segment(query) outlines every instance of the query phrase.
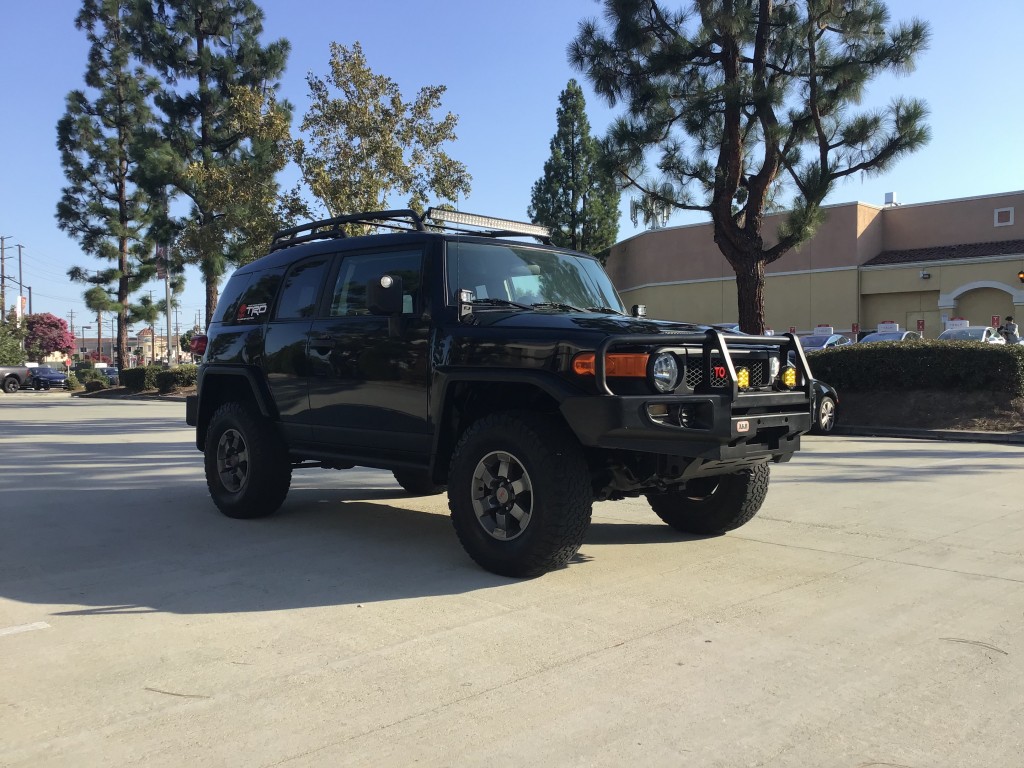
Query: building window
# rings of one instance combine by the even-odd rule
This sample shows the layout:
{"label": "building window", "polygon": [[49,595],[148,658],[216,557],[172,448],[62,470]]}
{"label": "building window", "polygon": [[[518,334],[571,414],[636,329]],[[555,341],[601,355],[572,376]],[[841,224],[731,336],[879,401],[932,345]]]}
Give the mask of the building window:
{"label": "building window", "polygon": [[998,227],[1005,226],[1010,226],[1014,224],[1014,209],[1013,207],[994,209],[994,226]]}

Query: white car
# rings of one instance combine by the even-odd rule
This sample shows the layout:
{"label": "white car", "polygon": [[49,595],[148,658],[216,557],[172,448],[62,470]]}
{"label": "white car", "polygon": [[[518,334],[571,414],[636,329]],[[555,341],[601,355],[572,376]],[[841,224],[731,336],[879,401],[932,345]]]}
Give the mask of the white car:
{"label": "white car", "polygon": [[996,329],[990,326],[971,326],[963,328],[947,329],[938,336],[938,340],[959,341],[971,341],[994,344],[1006,344],[1006,340],[1000,335]]}

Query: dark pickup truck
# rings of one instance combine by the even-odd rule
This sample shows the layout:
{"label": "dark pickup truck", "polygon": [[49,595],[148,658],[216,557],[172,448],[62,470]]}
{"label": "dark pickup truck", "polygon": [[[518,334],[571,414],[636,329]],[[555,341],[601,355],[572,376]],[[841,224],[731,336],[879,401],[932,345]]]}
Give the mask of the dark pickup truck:
{"label": "dark pickup truck", "polygon": [[[196,395],[187,402],[186,421],[196,428],[196,447],[204,452],[207,483],[215,504],[229,517],[250,518],[272,513],[285,501],[293,469],[310,466],[339,469],[361,466],[386,468],[410,494],[447,493],[454,530],[470,556],[485,568],[504,575],[532,576],[568,563],[584,541],[593,502],[643,496],[661,519],[680,531],[707,534],[734,529],[754,517],[767,493],[770,463],[789,460],[811,425],[811,373],[795,336],[749,336],[696,325],[647,319],[639,306],[627,312],[600,263],[593,257],[544,244],[546,232],[535,226],[435,209],[422,217],[411,211],[384,211],[340,217],[278,232],[268,255],[237,270],[226,284],[211,325],[194,350],[203,354]],[[351,229],[390,227],[395,232],[353,236]],[[542,240],[540,245],[513,239],[525,235]]]}

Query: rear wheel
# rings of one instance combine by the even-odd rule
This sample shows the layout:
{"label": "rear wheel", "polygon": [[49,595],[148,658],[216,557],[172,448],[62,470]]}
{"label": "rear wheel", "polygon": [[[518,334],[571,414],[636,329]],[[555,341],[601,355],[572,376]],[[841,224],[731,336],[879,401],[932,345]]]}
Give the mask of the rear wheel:
{"label": "rear wheel", "polygon": [[483,568],[501,575],[517,577],[536,576],[566,564],[579,550],[590,522],[592,499],[589,471],[577,441],[563,429],[534,413],[506,413],[491,414],[474,423],[463,435],[454,451],[449,478],[449,505],[454,528],[467,553]]}
{"label": "rear wheel", "polygon": [[10,376],[3,380],[3,391],[8,394],[13,394],[19,391],[20,387],[20,384],[18,380],[15,376]]}
{"label": "rear wheel", "polygon": [[422,496],[436,495],[445,492],[446,486],[435,483],[429,472],[422,470],[393,470],[394,478],[404,490],[411,495]]}
{"label": "rear wheel", "polygon": [[682,532],[701,534],[720,534],[742,526],[755,516],[766,497],[770,475],[769,464],[760,464],[735,473],[692,480],[681,488],[663,492],[646,494],[648,501],[654,511],[665,523]]}
{"label": "rear wheel", "polygon": [[204,459],[207,484],[214,502],[225,515],[234,518],[254,518],[271,514],[279,508],[287,495],[291,478],[291,462],[280,436],[272,423],[238,402],[230,402],[221,406],[212,417],[206,437]]}

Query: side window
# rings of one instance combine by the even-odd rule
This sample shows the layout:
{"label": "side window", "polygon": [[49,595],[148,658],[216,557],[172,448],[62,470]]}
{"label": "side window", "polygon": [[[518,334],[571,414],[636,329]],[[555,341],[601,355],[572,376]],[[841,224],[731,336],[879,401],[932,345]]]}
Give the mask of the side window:
{"label": "side window", "polygon": [[344,257],[339,270],[330,307],[330,316],[334,317],[370,314],[367,304],[367,287],[370,282],[378,280],[384,275],[401,277],[403,285],[403,314],[416,314],[421,310],[422,254],[420,250],[349,255]]}
{"label": "side window", "polygon": [[279,286],[283,270],[276,269],[235,276],[230,279],[220,299],[216,316],[219,321],[226,323],[247,322],[258,321],[267,317],[267,313]]}
{"label": "side window", "polygon": [[293,266],[285,278],[275,316],[276,320],[311,319],[315,316],[320,289],[325,278],[330,257],[322,256],[303,261]]}

